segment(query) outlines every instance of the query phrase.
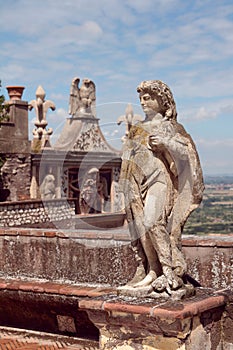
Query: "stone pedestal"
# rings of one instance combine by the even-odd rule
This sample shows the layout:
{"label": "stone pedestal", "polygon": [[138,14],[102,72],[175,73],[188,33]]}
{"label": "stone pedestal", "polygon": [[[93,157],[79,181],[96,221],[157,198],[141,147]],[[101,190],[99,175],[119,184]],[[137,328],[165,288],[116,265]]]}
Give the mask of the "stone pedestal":
{"label": "stone pedestal", "polygon": [[229,350],[233,348],[232,320],[229,316],[228,311],[232,306],[229,295],[222,293],[214,292],[214,290],[207,290],[199,289],[196,296],[183,301],[175,302],[170,301],[165,303],[162,299],[155,302],[148,299],[141,300],[136,298],[126,298],[124,299],[110,295],[90,300],[81,300],[79,304],[79,308],[87,311],[89,318],[100,331],[100,349],[107,350],[113,349],[118,350],[123,349],[132,350],[136,349],[149,350],[201,350],[222,349]]}

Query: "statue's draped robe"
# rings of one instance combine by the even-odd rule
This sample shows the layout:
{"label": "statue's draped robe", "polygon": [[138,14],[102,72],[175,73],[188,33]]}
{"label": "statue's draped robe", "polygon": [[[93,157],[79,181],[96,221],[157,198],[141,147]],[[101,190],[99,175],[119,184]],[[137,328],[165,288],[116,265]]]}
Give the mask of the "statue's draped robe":
{"label": "statue's draped robe", "polygon": [[[162,185],[157,187],[162,189],[165,184],[166,190],[165,198],[161,198],[162,192],[157,194],[156,198],[163,207],[158,219],[163,221],[166,226],[167,235],[170,242],[172,259],[172,266],[178,275],[182,276],[186,269],[186,264],[181,249],[181,233],[184,225],[188,217],[195,208],[200,204],[204,187],[202,173],[198,156],[195,146],[191,138],[180,124],[173,120],[171,121],[164,120],[159,123],[145,120],[132,127],[123,151],[120,184],[125,196],[125,205],[128,223],[132,242],[137,242],[140,248],[138,252],[144,262],[146,260],[139,239],[146,235],[150,228],[148,222],[154,215],[153,210],[157,211],[156,204],[154,208],[149,208],[149,213],[145,211],[145,204],[148,194],[150,197],[150,188],[156,183]],[[149,144],[149,136],[158,136],[162,137],[163,144],[156,147],[151,148]]]}

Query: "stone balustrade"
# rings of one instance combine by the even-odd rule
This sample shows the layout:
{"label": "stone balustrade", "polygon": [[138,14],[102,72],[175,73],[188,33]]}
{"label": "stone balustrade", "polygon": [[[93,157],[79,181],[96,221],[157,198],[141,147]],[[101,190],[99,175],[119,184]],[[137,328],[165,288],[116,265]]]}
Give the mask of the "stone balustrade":
{"label": "stone balustrade", "polygon": [[72,200],[62,199],[54,199],[52,200],[27,200],[22,202],[18,201],[14,202],[4,202],[0,203],[0,226],[5,227],[19,227],[17,226],[27,227],[35,225],[42,225],[48,223],[54,223],[66,220],[70,220],[74,216],[75,212],[74,202]]}

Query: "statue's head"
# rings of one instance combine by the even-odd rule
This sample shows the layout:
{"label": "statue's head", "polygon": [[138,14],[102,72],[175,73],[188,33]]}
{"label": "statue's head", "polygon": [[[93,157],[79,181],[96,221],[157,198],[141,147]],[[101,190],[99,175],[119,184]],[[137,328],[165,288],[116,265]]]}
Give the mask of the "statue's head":
{"label": "statue's head", "polygon": [[50,199],[54,198],[55,194],[55,178],[53,174],[47,174],[43,180],[42,185],[41,183],[40,188],[41,198],[44,199]]}
{"label": "statue's head", "polygon": [[137,88],[137,92],[138,92],[140,96],[140,101],[142,96],[146,95],[150,95],[151,100],[157,100],[159,105],[159,109],[157,112],[162,114],[166,119],[176,119],[177,115],[176,106],[173,96],[173,95],[169,87],[163,82],[159,80],[148,80],[140,83],[140,84]]}
{"label": "statue's head", "polygon": [[73,86],[77,86],[78,87],[79,86],[80,78],[76,77],[74,79],[73,77],[72,84]]}

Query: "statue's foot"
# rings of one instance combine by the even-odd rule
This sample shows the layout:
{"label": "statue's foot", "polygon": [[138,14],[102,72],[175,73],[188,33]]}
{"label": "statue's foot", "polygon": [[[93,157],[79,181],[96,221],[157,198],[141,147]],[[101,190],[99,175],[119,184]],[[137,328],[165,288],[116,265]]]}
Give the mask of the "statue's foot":
{"label": "statue's foot", "polygon": [[183,285],[183,282],[181,278],[176,275],[172,269],[172,268],[165,266],[164,265],[163,270],[164,276],[166,277],[168,285],[169,285],[172,290],[176,290],[177,289]]}
{"label": "statue's foot", "polygon": [[146,275],[146,277],[144,279],[137,283],[133,285],[134,288],[141,287],[145,287],[151,285],[152,283],[157,277],[156,273],[152,270]]}
{"label": "statue's foot", "polygon": [[157,279],[152,282],[152,286],[155,291],[160,293],[166,290],[168,286],[168,282],[165,276],[163,275],[162,275],[157,278]]}
{"label": "statue's foot", "polygon": [[[164,274],[157,278],[152,284],[153,289],[158,292],[160,293],[166,291],[170,296],[173,290],[174,291],[178,289],[183,286],[183,282],[181,278],[177,276],[176,275],[170,268],[164,268]],[[166,272],[166,276],[165,274]]]}
{"label": "statue's foot", "polygon": [[137,269],[134,276],[133,277],[127,284],[127,286],[133,286],[137,283],[141,281],[145,278],[146,275],[144,267],[141,265],[140,264],[137,268]]}

